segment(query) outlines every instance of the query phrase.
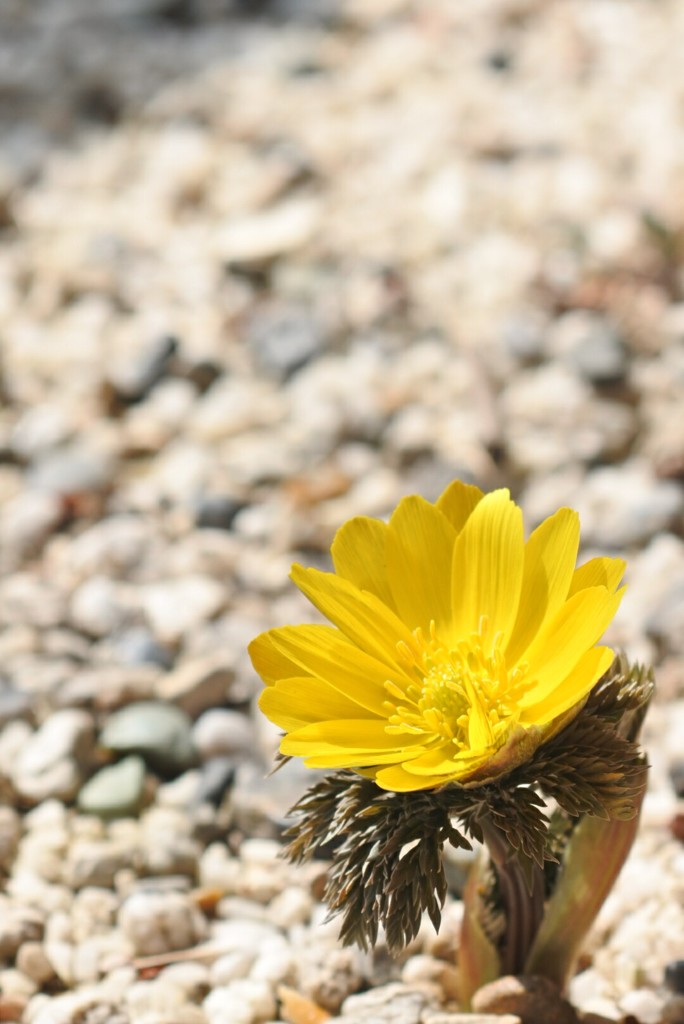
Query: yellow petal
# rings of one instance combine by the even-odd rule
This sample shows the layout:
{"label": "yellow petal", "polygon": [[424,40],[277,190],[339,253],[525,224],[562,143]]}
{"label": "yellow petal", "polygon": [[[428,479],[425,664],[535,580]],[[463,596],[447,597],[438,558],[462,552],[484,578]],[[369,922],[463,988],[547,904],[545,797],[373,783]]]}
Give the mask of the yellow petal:
{"label": "yellow petal", "polygon": [[555,690],[560,681],[568,677],[587,650],[593,646],[605,630],[613,617],[623,596],[624,588],[612,596],[604,587],[593,587],[581,591],[569,599],[550,623],[537,637],[525,654],[529,678],[536,682],[519,701],[520,708],[528,708],[539,703]]}
{"label": "yellow petal", "polygon": [[291,572],[291,578],[313,604],[355,644],[363,651],[383,662],[394,671],[397,666],[397,644],[401,641],[412,651],[419,653],[416,642],[410,631],[397,615],[373,594],[360,590],[346,580],[329,573],[294,565]]}
{"label": "yellow petal", "polygon": [[508,490],[503,489],[488,494],[478,503],[457,538],[454,550],[452,577],[452,640],[456,642],[478,631],[483,615],[487,621],[487,636],[491,639],[497,632],[502,634],[502,645],[507,642],[517,615],[523,571],[524,547],[522,512],[510,499]]}
{"label": "yellow petal", "polygon": [[[248,652],[254,668],[266,685],[271,685],[280,679],[300,675],[300,666],[286,657],[274,643],[273,635],[278,631],[270,630],[259,635],[251,641],[248,647]],[[332,626],[324,628],[332,631]]]}
{"label": "yellow petal", "polygon": [[[373,751],[355,751],[334,746],[325,749],[334,752],[322,753],[317,752],[308,756],[303,755],[305,767],[320,769],[330,769],[347,768],[356,770],[373,771],[377,766],[394,764],[398,759],[404,761],[409,755],[408,751],[402,750],[385,752]],[[280,749],[284,754],[285,739],[283,739]],[[317,751],[324,749],[320,744],[314,747]],[[425,748],[417,746],[418,753]]]}
{"label": "yellow petal", "polygon": [[343,758],[339,766],[373,765],[380,762],[379,758],[395,761],[402,760],[404,751],[422,749],[421,736],[403,737],[399,744],[395,735],[387,734],[386,723],[378,720],[338,719],[305,725],[284,738],[281,743],[281,751],[285,754],[319,759],[326,756]]}
{"label": "yellow petal", "polygon": [[384,705],[388,696],[384,684],[388,677],[388,668],[353,645],[335,630],[323,625],[303,625],[282,628],[272,631],[272,643],[287,660],[297,666],[297,674],[309,674],[323,680],[336,689],[346,697],[375,714],[386,716]]}
{"label": "yellow petal", "polygon": [[483,492],[476,486],[467,484],[455,479],[445,490],[436,501],[436,506],[447,518],[457,533],[461,531],[466,521],[476,506],[484,496]]}
{"label": "yellow petal", "polygon": [[336,573],[350,582],[360,589],[369,591],[390,607],[393,607],[393,601],[387,577],[387,539],[389,530],[387,524],[379,520],[363,516],[359,516],[351,519],[338,530],[332,544],[331,553]]}
{"label": "yellow petal", "polygon": [[537,703],[531,705],[525,710],[522,721],[528,721],[542,727],[554,721],[573,707],[580,709],[593,686],[610,667],[615,653],[609,648],[601,646],[592,648],[585,652],[570,673],[544,698]]}
{"label": "yellow petal", "polygon": [[442,778],[436,779],[431,776],[419,776],[408,772],[404,764],[397,764],[362,773],[372,777],[379,787],[386,790],[400,792],[409,792],[432,788],[438,785],[443,785],[447,780]]}
{"label": "yellow petal", "polygon": [[525,546],[523,581],[517,618],[507,650],[507,659],[512,665],[520,658],[546,620],[556,614],[565,601],[575,565],[579,543],[579,518],[577,513],[567,508],[562,508],[533,531]]}
{"label": "yellow petal", "polygon": [[452,526],[437,508],[419,496],[410,496],[401,501],[390,520],[387,550],[387,575],[398,614],[411,629],[420,627],[427,632],[433,619],[439,632],[449,623],[451,615],[451,560],[456,535]]}
{"label": "yellow petal", "polygon": [[568,593],[568,598],[581,590],[596,586],[605,586],[610,592],[614,592],[623,577],[626,566],[625,560],[619,558],[598,557],[590,560],[575,570]]}
{"label": "yellow petal", "polygon": [[475,751],[465,750],[456,752],[453,747],[450,748],[443,744],[435,748],[429,750],[414,759],[405,762],[405,767],[408,773],[424,776],[428,775],[437,778],[445,776],[454,777],[467,773],[491,756],[493,749]]}
{"label": "yellow petal", "polygon": [[293,731],[307,724],[327,719],[351,718],[368,718],[368,711],[347,698],[337,690],[322,680],[307,676],[301,676],[281,680],[276,684],[265,689],[259,699],[259,708],[274,724],[287,731]]}

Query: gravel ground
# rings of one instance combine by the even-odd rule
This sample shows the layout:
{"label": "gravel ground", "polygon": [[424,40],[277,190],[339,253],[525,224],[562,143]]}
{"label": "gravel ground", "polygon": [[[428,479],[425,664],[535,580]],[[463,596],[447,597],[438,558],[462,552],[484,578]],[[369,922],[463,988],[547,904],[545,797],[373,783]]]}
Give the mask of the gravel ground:
{"label": "gravel ground", "polygon": [[259,686],[245,655],[246,642],[262,628],[309,618],[309,610],[286,578],[292,560],[325,567],[334,529],[352,514],[386,515],[403,494],[419,491],[432,500],[456,475],[487,487],[510,486],[532,525],[565,502],[580,510],[585,549],[627,556],[630,589],[607,639],[657,667],[659,690],[645,736],[653,767],[640,838],[597,924],[570,996],[587,1020],[682,1024],[684,931],[684,682],[684,134],[681,0],[544,0],[280,2],[201,0],[3,0],[0,20],[0,1020],[42,1024],[319,1024],[328,1013],[347,1024],[457,1024],[453,961],[459,925],[458,865],[441,935],[426,927],[401,962],[342,948],[319,900],[326,865],[293,868],[277,859],[284,814],[310,778],[296,763],[265,779],[278,737],[253,707]]}

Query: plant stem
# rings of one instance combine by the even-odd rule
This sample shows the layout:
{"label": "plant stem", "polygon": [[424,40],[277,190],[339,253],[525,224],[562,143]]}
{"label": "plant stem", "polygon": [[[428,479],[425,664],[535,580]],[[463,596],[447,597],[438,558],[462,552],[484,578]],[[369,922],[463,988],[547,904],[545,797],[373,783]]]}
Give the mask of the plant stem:
{"label": "plant stem", "polygon": [[506,921],[506,928],[501,949],[501,971],[506,974],[517,974],[522,973],[544,914],[544,876],[541,868],[522,854],[513,852],[504,833],[484,815],[480,820],[484,838],[498,879]]}

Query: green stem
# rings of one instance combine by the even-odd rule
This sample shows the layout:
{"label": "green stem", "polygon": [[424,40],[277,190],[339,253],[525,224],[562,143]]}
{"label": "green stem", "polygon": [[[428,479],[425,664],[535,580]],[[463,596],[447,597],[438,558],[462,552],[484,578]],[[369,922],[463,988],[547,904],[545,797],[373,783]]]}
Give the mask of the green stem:
{"label": "green stem", "polygon": [[[564,855],[561,874],[548,904],[544,918],[524,967],[525,973],[542,974],[558,984],[562,990],[571,975],[583,943],[603,903],[611,889],[629,853],[638,829],[639,813],[629,820],[605,820],[586,815],[580,822],[571,837]],[[643,790],[638,800],[639,808],[643,797]]]}

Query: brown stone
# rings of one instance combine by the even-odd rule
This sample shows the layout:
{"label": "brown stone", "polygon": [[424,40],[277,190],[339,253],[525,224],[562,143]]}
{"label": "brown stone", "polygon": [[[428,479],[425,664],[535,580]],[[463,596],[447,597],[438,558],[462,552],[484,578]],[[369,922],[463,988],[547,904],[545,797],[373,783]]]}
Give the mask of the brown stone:
{"label": "brown stone", "polygon": [[555,985],[546,978],[535,976],[504,976],[480,988],[473,998],[472,1007],[475,1012],[495,1014],[511,1014],[519,1017],[522,1024],[578,1024],[578,1018],[572,1006],[563,998]]}

